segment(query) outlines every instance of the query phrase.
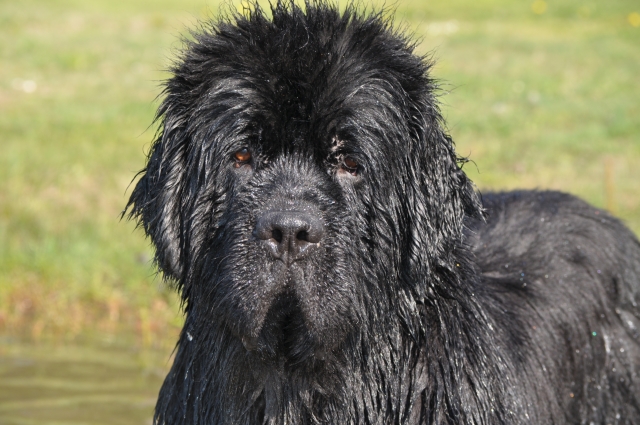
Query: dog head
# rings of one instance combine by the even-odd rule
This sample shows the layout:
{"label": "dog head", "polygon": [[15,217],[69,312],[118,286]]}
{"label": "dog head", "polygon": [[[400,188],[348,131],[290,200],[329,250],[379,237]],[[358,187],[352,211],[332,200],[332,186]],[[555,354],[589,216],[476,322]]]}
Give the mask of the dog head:
{"label": "dog head", "polygon": [[177,284],[186,303],[187,323],[192,333],[227,332],[247,350],[267,359],[284,358],[294,363],[331,352],[348,337],[390,314],[409,310],[390,307],[408,297],[420,297],[427,289],[426,278],[436,270],[456,267],[446,262],[460,237],[465,214],[477,214],[480,206],[471,184],[461,170],[451,140],[443,128],[435,96],[437,85],[429,76],[430,62],[413,54],[413,45],[380,15],[364,17],[351,8],[342,13],[322,3],[308,3],[305,10],[291,4],[276,3],[269,18],[257,5],[248,13],[202,27],[186,45],[171,71],[158,114],[160,129],[150,151],[147,165],[131,196],[129,208],[154,243],[158,268]]}

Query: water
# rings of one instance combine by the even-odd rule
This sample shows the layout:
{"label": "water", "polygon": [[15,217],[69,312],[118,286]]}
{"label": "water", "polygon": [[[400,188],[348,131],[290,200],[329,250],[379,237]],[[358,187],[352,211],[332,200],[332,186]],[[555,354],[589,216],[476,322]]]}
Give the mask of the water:
{"label": "water", "polygon": [[156,397],[165,374],[169,366],[169,353],[161,353],[148,350],[137,351],[125,348],[74,345],[57,347],[0,342],[0,425],[71,425],[90,424],[147,425],[151,423]]}

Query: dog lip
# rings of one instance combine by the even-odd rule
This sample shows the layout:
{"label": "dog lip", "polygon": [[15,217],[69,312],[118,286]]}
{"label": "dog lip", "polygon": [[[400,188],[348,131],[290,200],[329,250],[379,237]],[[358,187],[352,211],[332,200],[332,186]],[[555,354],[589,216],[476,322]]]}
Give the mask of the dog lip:
{"label": "dog lip", "polygon": [[254,337],[246,335],[241,336],[241,341],[243,345],[247,351],[253,351],[257,350],[258,346],[258,337]]}

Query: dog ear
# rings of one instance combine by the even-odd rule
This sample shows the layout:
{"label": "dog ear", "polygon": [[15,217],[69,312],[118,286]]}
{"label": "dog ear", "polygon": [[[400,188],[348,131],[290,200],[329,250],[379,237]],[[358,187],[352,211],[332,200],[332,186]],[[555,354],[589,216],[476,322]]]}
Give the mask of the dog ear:
{"label": "dog ear", "polygon": [[167,96],[158,111],[155,121],[161,121],[161,126],[149,152],[146,168],[140,172],[141,176],[134,189],[123,214],[128,213],[129,218],[135,218],[142,227],[156,248],[155,259],[157,265],[166,277],[178,281],[183,270],[182,254],[184,243],[184,233],[181,228],[180,216],[183,202],[185,172],[188,140],[184,122],[180,117],[185,115],[178,110],[179,106],[173,102],[171,96]]}
{"label": "dog ear", "polygon": [[185,263],[194,257],[195,249],[191,242],[204,236],[200,232],[206,232],[206,222],[216,216],[214,209],[225,192],[213,190],[204,195],[215,183],[218,173],[217,160],[224,155],[224,147],[244,130],[248,121],[240,119],[237,111],[242,110],[239,99],[243,89],[241,80],[231,78],[235,74],[229,70],[228,54],[237,48],[232,42],[238,30],[235,26],[222,21],[192,33],[193,40],[184,40],[184,46],[170,69],[171,77],[164,83],[163,100],[158,110],[155,121],[160,123],[159,131],[151,147],[145,169],[140,172],[141,177],[134,189],[124,213],[138,221],[156,247],[155,261],[165,276],[182,282],[189,265]]}
{"label": "dog ear", "polygon": [[[481,219],[483,215],[482,206],[474,185],[462,170],[462,166],[467,159],[456,156],[454,144],[446,129],[435,95],[438,89],[436,83],[427,77],[425,73],[422,92],[414,97],[411,123],[414,145],[412,151],[415,172],[409,184],[413,187],[412,218],[411,245],[410,250],[414,258],[412,262],[419,267],[427,266],[415,257],[427,255],[428,262],[439,261],[438,266],[453,270],[460,265],[453,264],[461,260],[454,257],[454,251],[462,242],[465,220],[472,218]],[[416,270],[418,274],[428,270]]]}

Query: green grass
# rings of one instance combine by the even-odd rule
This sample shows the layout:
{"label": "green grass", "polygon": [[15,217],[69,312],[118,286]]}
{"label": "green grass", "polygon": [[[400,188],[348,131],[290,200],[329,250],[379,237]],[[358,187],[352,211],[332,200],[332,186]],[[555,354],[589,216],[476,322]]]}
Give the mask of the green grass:
{"label": "green grass", "polygon": [[[94,328],[101,335],[136,330],[142,341],[174,337],[181,321],[176,300],[155,275],[150,265],[151,251],[142,233],[132,223],[119,220],[134,174],[144,166],[144,155],[154,134],[152,123],[160,81],[179,42],[178,36],[204,17],[218,14],[216,1],[26,0],[15,2],[0,0],[0,297],[0,333],[23,333],[37,338],[50,335],[72,338]],[[518,188],[551,188],[571,192],[620,216],[637,234],[640,230],[640,26],[631,25],[640,8],[636,0],[538,2],[497,0],[468,0],[397,2],[396,21],[420,38],[419,53],[432,52],[439,64],[433,69],[443,88],[443,110],[460,153],[475,161],[464,167],[482,191]]]}

